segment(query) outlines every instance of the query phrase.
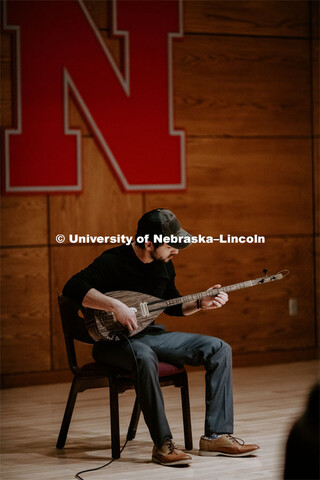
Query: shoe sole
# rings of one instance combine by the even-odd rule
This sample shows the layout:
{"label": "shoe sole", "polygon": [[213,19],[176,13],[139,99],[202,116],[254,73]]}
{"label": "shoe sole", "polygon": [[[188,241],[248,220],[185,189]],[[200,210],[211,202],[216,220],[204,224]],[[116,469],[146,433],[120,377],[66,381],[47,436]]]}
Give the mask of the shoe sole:
{"label": "shoe sole", "polygon": [[171,462],[163,463],[158,459],[156,457],[152,456],[152,462],[159,464],[163,466],[168,466],[183,465],[187,465],[191,463],[192,461],[192,459],[188,460],[182,460]]}
{"label": "shoe sole", "polygon": [[256,449],[249,452],[242,453],[236,454],[230,454],[223,452],[217,452],[203,451],[199,451],[199,455],[202,456],[213,456],[211,457],[218,456],[237,457],[251,456],[251,455],[255,453],[258,449]]}

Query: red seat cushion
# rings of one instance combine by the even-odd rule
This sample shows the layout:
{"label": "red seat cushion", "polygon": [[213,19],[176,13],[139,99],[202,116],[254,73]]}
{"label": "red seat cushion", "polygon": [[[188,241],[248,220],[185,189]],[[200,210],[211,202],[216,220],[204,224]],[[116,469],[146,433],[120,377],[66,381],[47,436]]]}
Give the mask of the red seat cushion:
{"label": "red seat cushion", "polygon": [[159,372],[159,377],[162,377],[176,374],[180,373],[184,371],[184,367],[182,366],[178,366],[171,364],[163,362],[159,362],[158,366]]}

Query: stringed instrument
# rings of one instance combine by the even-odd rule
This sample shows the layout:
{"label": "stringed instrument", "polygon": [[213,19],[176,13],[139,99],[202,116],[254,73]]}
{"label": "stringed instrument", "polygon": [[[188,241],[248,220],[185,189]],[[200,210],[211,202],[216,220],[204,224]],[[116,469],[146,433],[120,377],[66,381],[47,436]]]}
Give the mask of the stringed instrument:
{"label": "stringed instrument", "polygon": [[276,274],[263,277],[219,288],[206,290],[206,291],[166,300],[155,297],[144,293],[129,291],[117,291],[107,292],[105,295],[121,301],[134,311],[136,316],[138,327],[133,332],[129,333],[127,328],[120,323],[116,318],[113,312],[89,308],[85,308],[84,315],[85,323],[89,334],[95,341],[106,340],[120,340],[122,335],[133,336],[142,331],[150,324],[167,308],[176,305],[203,299],[208,296],[215,296],[222,292],[229,292],[254,286],[263,284],[284,278],[289,272],[287,269]]}

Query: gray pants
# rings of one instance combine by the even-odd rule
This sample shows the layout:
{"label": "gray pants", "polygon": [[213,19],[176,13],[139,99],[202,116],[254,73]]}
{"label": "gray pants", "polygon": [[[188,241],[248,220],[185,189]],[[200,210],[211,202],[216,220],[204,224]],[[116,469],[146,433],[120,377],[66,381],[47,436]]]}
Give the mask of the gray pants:
{"label": "gray pants", "polygon": [[[163,398],[158,377],[158,360],[178,365],[190,365],[197,366],[204,365],[206,372],[206,399],[205,436],[214,433],[233,433],[233,405],[232,382],[232,358],[230,345],[217,338],[203,335],[179,332],[165,332],[161,325],[151,325],[143,332],[130,338],[131,344],[135,353],[137,364],[134,359],[130,346],[126,340],[114,342],[100,342],[94,345],[93,356],[96,361],[105,363],[123,368],[132,372],[134,376],[141,408],[152,439],[157,446],[161,446],[166,437],[172,437],[165,412]],[[137,384],[139,379],[140,389]],[[137,365],[139,374],[137,375]]]}

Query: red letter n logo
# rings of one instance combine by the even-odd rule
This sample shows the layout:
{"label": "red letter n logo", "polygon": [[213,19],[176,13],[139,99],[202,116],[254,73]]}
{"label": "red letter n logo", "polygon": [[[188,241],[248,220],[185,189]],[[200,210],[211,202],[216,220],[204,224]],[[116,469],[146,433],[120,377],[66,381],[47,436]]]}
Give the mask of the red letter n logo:
{"label": "red letter n logo", "polygon": [[5,192],[74,192],[82,190],[81,167],[81,131],[69,128],[68,99],[70,93],[77,103],[123,188],[128,191],[169,190],[185,188],[184,132],[175,130],[173,124],[172,49],[173,38],[182,36],[181,21],[181,5],[179,0],[131,0],[113,1],[113,34],[123,37],[123,71],[119,69],[105,45],[82,0],[54,1],[8,1],[4,5],[4,29],[12,32],[15,43],[15,76],[16,80],[15,125],[4,130]]}

